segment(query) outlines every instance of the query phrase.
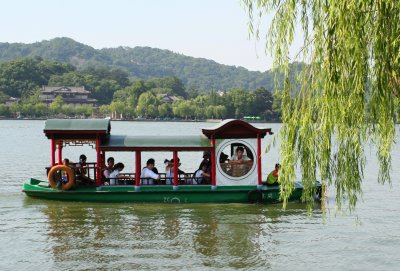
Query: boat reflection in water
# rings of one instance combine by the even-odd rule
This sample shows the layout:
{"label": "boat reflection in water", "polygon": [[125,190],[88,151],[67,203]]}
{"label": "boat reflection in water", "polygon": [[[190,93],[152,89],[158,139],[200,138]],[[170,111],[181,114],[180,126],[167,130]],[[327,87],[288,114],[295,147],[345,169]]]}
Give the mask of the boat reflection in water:
{"label": "boat reflection in water", "polygon": [[219,268],[245,268],[268,267],[270,261],[279,256],[280,241],[273,237],[287,232],[286,221],[298,217],[303,220],[308,218],[303,205],[290,204],[286,211],[281,210],[281,205],[251,205],[231,204],[223,205],[209,204],[205,205],[193,204],[170,205],[140,204],[133,206],[125,204],[96,204],[46,201],[41,203],[41,210],[48,220],[47,241],[57,266],[74,266],[78,269],[93,268],[101,270],[160,269],[166,266],[179,269],[212,267]]}

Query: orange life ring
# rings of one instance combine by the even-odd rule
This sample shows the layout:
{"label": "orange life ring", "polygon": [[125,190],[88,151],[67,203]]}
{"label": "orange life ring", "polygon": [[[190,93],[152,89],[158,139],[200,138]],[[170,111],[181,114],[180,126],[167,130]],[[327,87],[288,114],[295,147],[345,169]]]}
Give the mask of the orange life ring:
{"label": "orange life ring", "polygon": [[60,170],[63,171],[65,171],[68,177],[68,181],[66,184],[62,184],[61,189],[62,190],[68,190],[73,187],[73,186],[75,183],[75,177],[74,170],[71,168],[67,166],[63,165],[55,165],[57,166],[53,166],[48,173],[48,179],[49,183],[52,188],[57,188],[57,184],[54,177],[54,173],[55,173]]}

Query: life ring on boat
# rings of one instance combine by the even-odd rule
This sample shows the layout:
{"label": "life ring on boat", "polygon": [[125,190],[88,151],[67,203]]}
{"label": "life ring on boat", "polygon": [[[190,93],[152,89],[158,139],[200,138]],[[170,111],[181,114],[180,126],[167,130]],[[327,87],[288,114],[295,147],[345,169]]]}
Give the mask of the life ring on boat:
{"label": "life ring on boat", "polygon": [[248,202],[251,203],[262,203],[263,197],[262,191],[257,189],[253,190],[250,190],[248,193]]}
{"label": "life ring on boat", "polygon": [[69,190],[75,183],[75,177],[74,170],[71,168],[67,166],[63,165],[55,165],[57,166],[53,166],[48,173],[48,179],[49,183],[52,188],[57,188],[57,183],[54,176],[57,171],[65,171],[67,175],[68,179],[68,182],[64,184],[62,184],[61,189],[62,190]]}

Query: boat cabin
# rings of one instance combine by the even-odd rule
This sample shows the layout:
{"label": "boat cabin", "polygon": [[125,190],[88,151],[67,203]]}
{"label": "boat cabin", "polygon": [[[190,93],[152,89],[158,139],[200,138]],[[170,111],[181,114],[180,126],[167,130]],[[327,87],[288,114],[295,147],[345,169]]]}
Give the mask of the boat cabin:
{"label": "boat cabin", "polygon": [[[235,186],[262,185],[261,140],[267,133],[272,134],[271,129],[259,129],[248,123],[240,120],[225,120],[211,128],[202,129],[202,133],[197,136],[161,136],[111,135],[111,119],[51,119],[46,121],[44,132],[51,143],[51,167],[62,164],[63,149],[68,146],[78,146],[89,145],[96,150],[96,161],[87,163],[87,177],[91,179],[96,186],[103,186],[106,182],[102,176],[102,172],[106,164],[106,152],[132,152],[134,157],[135,165],[133,173],[125,173],[126,178],[121,185],[134,185],[138,191],[141,186],[152,185],[165,185],[169,183],[177,190],[180,185],[193,185],[193,173],[179,174],[178,170],[179,152],[203,152],[203,159],[209,159],[210,167],[210,181],[203,184],[214,186]],[[168,183],[166,173],[160,173],[160,181],[151,184],[140,178],[142,168],[146,161],[142,161],[142,152],[154,152],[152,151],[173,152],[174,168],[172,180]]]}
{"label": "boat cabin", "polygon": [[[213,164],[213,180],[218,180],[218,186],[245,185],[262,185],[262,164],[261,159],[262,155],[261,144],[261,140],[267,134],[273,134],[271,129],[259,129],[248,123],[240,120],[234,120],[228,119],[218,124],[214,127],[209,129],[202,129],[202,133],[209,138],[213,147],[213,156],[214,160]],[[236,163],[237,153],[238,150],[242,150],[243,161]]]}

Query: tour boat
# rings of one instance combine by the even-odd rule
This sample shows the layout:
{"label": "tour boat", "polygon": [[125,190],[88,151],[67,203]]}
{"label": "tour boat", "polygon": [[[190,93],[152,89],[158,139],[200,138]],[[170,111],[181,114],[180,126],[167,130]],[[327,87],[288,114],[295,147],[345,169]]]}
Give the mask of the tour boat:
{"label": "tour boat", "polygon": [[[23,192],[32,197],[55,200],[72,201],[117,202],[152,203],[274,203],[280,201],[280,186],[269,186],[262,184],[266,177],[262,175],[262,158],[261,140],[267,135],[273,134],[270,128],[258,128],[246,122],[239,120],[226,120],[218,123],[214,128],[202,129],[202,133],[197,136],[159,136],[111,135],[111,119],[50,119],[45,122],[44,134],[50,140],[51,152],[51,164],[48,168],[48,180],[31,179],[29,183],[23,184]],[[167,178],[165,173],[159,173],[160,179],[149,183],[148,178],[140,178],[143,166],[142,155],[146,152],[173,152],[172,177]],[[62,152],[65,147],[90,145],[96,151],[96,161],[86,165],[86,182],[75,178],[78,168],[76,164],[62,165]],[[196,183],[193,173],[179,174],[178,170],[179,154],[184,152],[197,152],[201,155],[205,153],[204,159],[209,159],[209,176]],[[107,152],[132,152],[132,162],[135,166],[135,172],[122,174],[112,182],[104,178],[102,171],[105,169]],[[242,148],[247,159],[247,163],[233,163],[226,158],[234,155],[238,148]],[[290,200],[300,200],[303,188],[301,182],[296,182]],[[60,181],[62,171],[67,178],[65,183]],[[321,186],[316,181],[317,191]],[[197,165],[200,161],[189,161]],[[273,168],[274,164],[272,163],[267,166]]]}

